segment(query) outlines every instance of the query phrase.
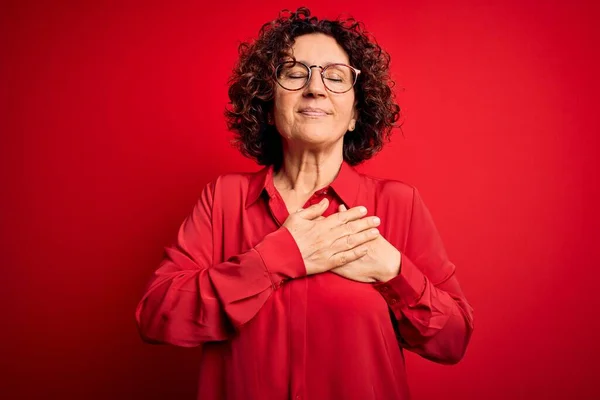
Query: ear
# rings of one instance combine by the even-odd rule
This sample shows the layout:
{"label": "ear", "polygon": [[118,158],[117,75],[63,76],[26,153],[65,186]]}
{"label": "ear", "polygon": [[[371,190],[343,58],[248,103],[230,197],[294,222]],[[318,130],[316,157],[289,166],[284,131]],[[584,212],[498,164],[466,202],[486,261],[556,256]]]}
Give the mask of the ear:
{"label": "ear", "polygon": [[354,131],[356,122],[355,118],[351,119],[348,127],[348,131]]}
{"label": "ear", "polygon": [[356,123],[358,119],[357,101],[356,100],[353,107],[352,116],[352,117],[350,121],[348,129],[349,131],[353,131],[355,129]]}
{"label": "ear", "polygon": [[349,123],[348,130],[349,131],[354,131],[356,126],[356,124],[358,117],[358,112],[356,106],[357,103],[355,102],[352,113],[352,117]]}

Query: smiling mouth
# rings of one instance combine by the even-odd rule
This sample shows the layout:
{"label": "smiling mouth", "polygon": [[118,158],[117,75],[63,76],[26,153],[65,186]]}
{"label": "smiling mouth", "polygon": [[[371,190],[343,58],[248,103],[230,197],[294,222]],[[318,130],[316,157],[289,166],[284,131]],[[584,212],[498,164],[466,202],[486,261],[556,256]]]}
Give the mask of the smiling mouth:
{"label": "smiling mouth", "polygon": [[307,116],[316,117],[326,116],[328,115],[327,113],[323,111],[313,110],[302,110],[304,111],[300,111],[300,114]]}

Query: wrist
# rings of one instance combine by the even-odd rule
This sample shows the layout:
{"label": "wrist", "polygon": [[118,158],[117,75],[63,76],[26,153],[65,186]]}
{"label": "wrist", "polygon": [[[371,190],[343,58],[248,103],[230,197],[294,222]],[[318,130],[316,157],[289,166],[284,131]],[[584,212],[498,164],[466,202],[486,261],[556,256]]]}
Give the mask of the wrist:
{"label": "wrist", "polygon": [[401,253],[397,250],[394,255],[390,261],[389,267],[381,274],[377,277],[374,278],[380,282],[386,282],[394,278],[400,274],[401,268]]}

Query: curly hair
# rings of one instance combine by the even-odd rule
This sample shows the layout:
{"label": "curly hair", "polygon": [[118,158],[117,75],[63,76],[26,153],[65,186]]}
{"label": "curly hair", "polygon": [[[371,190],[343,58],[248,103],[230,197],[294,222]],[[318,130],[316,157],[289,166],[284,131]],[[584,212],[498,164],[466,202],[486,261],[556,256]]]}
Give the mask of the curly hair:
{"label": "curly hair", "polygon": [[283,155],[281,137],[273,125],[268,124],[268,114],[273,108],[275,85],[274,79],[276,67],[280,62],[289,57],[295,38],[309,33],[322,33],[334,38],[349,56],[350,64],[362,71],[354,88],[358,115],[355,130],[347,132],[344,137],[343,159],[351,165],[356,165],[370,158],[382,149],[384,142],[388,141],[400,115],[400,108],[395,102],[392,88],[394,84],[389,73],[390,57],[365,29],[363,24],[352,18],[329,20],[312,17],[308,8],[302,7],[293,12],[286,10],[281,11],[278,18],[263,25],[255,42],[242,42],[238,49],[239,57],[229,81],[230,106],[225,111],[227,126],[235,135],[233,143],[244,156],[254,159],[261,165],[281,165]]}

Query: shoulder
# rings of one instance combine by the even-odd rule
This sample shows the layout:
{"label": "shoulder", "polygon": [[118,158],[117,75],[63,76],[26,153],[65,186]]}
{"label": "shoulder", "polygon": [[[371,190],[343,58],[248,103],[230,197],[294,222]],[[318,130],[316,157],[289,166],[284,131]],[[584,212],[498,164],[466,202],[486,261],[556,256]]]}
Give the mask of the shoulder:
{"label": "shoulder", "polygon": [[207,192],[214,203],[219,203],[224,202],[231,205],[244,202],[250,197],[258,197],[264,185],[266,169],[264,168],[255,172],[232,172],[219,175],[211,181],[205,187],[205,191]]}
{"label": "shoulder", "polygon": [[236,172],[232,172],[219,175],[214,178],[204,185],[204,190],[214,195],[218,193],[229,193],[244,188],[248,188],[253,178],[256,173]]}
{"label": "shoulder", "polygon": [[248,187],[250,183],[253,179],[259,172],[231,172],[217,176],[211,183],[214,188],[224,190],[244,187]]}
{"label": "shoulder", "polygon": [[412,204],[414,197],[418,195],[417,188],[414,186],[402,180],[392,179],[377,177],[367,174],[359,173],[362,183],[363,190],[376,194],[379,201],[389,201],[407,203]]}

